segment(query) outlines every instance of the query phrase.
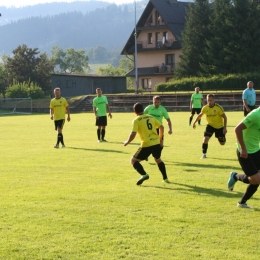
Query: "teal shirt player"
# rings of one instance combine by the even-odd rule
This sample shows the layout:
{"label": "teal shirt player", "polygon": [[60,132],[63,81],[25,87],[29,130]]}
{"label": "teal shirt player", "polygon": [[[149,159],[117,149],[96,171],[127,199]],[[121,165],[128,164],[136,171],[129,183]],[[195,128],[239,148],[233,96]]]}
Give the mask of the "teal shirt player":
{"label": "teal shirt player", "polygon": [[191,98],[192,104],[192,108],[200,108],[202,107],[202,103],[203,95],[200,93],[196,93],[192,94]]}
{"label": "teal shirt player", "polygon": [[248,88],[244,90],[242,95],[242,99],[245,100],[247,105],[251,106],[255,106],[256,100],[256,93],[254,89],[248,89]]}
{"label": "teal shirt player", "polygon": [[146,107],[144,111],[144,114],[148,114],[153,116],[154,117],[162,124],[163,118],[163,116],[166,120],[169,119],[169,116],[167,111],[161,104],[157,109],[154,105],[150,105]]}
{"label": "teal shirt player", "polygon": [[[259,107],[246,116],[246,118],[241,122],[247,127],[244,131],[243,129],[243,137],[246,147],[248,153],[251,154],[256,152],[260,150],[259,143],[260,145],[260,107]],[[237,147],[240,152],[241,150],[241,148],[239,144],[237,142]]]}
{"label": "teal shirt player", "polygon": [[101,117],[102,116],[106,116],[106,111],[107,113],[106,106],[108,103],[107,97],[103,95],[101,97],[97,97],[93,99],[93,106],[96,107],[97,115],[97,116]]}

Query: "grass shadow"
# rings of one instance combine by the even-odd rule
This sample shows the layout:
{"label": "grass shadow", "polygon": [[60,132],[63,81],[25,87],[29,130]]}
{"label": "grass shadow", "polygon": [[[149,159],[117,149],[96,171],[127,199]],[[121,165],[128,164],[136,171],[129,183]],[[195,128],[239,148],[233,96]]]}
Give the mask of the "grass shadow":
{"label": "grass shadow", "polygon": [[[168,190],[185,192],[192,192],[198,194],[204,194],[216,197],[236,198],[240,199],[243,194],[242,192],[231,192],[220,189],[215,189],[202,187],[194,185],[195,186],[180,183],[172,182],[166,186],[162,186],[146,185],[147,184],[139,186],[145,188],[152,188]],[[258,198],[254,198],[254,197],[251,199],[258,200],[260,200]],[[179,186],[181,187],[176,187]]]}
{"label": "grass shadow", "polygon": [[[208,168],[206,169],[210,168],[223,169],[227,170],[228,169],[233,171],[236,170],[241,170],[241,168],[240,167],[236,167],[224,165],[205,164],[200,163],[200,164],[189,163],[173,162],[168,162],[168,161],[164,163],[171,164],[183,167],[198,168]],[[187,171],[189,170],[184,170]]]}
{"label": "grass shadow", "polygon": [[[107,143],[114,144],[119,144],[123,146],[124,145],[124,141],[120,142],[111,142],[107,141]],[[140,143],[131,143],[129,144],[127,145],[129,146],[131,145],[140,146]]]}
{"label": "grass shadow", "polygon": [[209,159],[212,159],[224,161],[237,161],[237,158],[233,159],[221,158],[210,157]]}
{"label": "grass shadow", "polygon": [[128,154],[130,154],[125,152],[117,150],[113,150],[97,149],[82,148],[76,147],[70,147],[66,146],[66,149],[81,150],[98,152],[113,153]]}

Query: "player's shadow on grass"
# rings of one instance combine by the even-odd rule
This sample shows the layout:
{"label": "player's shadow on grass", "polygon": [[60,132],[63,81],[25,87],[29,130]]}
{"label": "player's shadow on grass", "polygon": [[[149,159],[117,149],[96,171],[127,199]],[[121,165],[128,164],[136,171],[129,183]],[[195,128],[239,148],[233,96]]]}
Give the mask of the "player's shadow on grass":
{"label": "player's shadow on grass", "polygon": [[217,157],[219,158],[211,157],[208,159],[212,159],[224,161],[237,161],[237,158],[232,159],[222,158]]}
{"label": "player's shadow on grass", "polygon": [[[181,183],[176,183],[174,184],[183,187],[188,188],[187,191],[191,191],[195,193],[202,194],[206,194],[217,197],[229,197],[227,198],[241,197],[243,193],[241,192],[231,192],[227,190],[218,189],[212,188],[207,188],[194,185],[190,185]],[[179,190],[183,191],[184,190],[183,188],[179,188]],[[175,189],[176,191],[176,186]]]}
{"label": "player's shadow on grass", "polygon": [[118,153],[125,154],[129,154],[129,153],[117,150],[113,150],[97,149],[90,149],[86,148],[70,147],[66,146],[66,149],[81,150],[88,151],[101,152]]}
{"label": "player's shadow on grass", "polygon": [[[110,141],[106,142],[106,143],[115,144],[120,144],[120,145],[124,146],[124,141],[120,142],[108,142]],[[140,143],[131,143],[126,146],[134,145],[139,146],[140,146]]]}
{"label": "player's shadow on grass", "polygon": [[[225,191],[221,189],[207,188],[194,185],[190,185],[179,183],[174,182],[164,186],[160,186],[144,185],[140,187],[153,188],[162,189],[175,191],[179,191],[182,193],[188,193],[192,192],[198,194],[198,195],[202,195],[204,194],[213,196],[218,197],[235,198],[239,199],[244,194],[241,192],[233,192]],[[260,200],[257,198],[251,198],[255,200]],[[177,186],[182,186],[180,187]]]}
{"label": "player's shadow on grass", "polygon": [[[224,165],[205,164],[188,163],[172,162],[170,163],[172,164],[183,167],[198,168],[203,168],[208,169],[213,168],[224,169],[226,173],[226,171],[228,171],[232,170],[232,171],[236,170],[241,171],[241,169],[240,167],[236,167]],[[186,169],[185,171],[190,171],[190,169]],[[171,164],[167,162],[167,166],[169,164]]]}

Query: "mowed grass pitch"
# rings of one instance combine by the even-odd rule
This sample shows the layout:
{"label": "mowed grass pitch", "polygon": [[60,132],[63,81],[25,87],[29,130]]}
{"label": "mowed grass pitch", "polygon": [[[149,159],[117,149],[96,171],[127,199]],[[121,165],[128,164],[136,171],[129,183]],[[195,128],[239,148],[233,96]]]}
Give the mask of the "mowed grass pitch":
{"label": "mowed grass pitch", "polygon": [[[238,182],[233,192],[228,192],[226,184],[231,170],[242,172],[236,158],[234,127],[244,117],[242,112],[226,112],[228,119],[227,144],[221,147],[215,138],[210,139],[207,159],[201,160],[201,147],[205,125],[205,115],[202,119],[202,125],[195,130],[187,126],[190,112],[174,112],[170,114],[173,125],[173,135],[165,134],[165,147],[162,154],[171,184],[163,184],[161,175],[152,157],[142,163],[151,178],[140,186],[135,185],[139,177],[129,162],[131,157],[138,147],[140,142],[139,136],[127,147],[122,146],[131,131],[131,121],[136,116],[132,113],[114,113],[112,120],[108,119],[108,124],[106,138],[109,143],[97,143],[96,130],[93,113],[72,114],[70,123],[66,122],[64,128],[65,149],[53,149],[56,139],[53,123],[47,115],[4,116],[0,118],[1,172],[0,188],[1,192],[0,209],[0,259],[164,259],[259,259],[259,218],[260,210],[259,201],[260,195],[259,190],[248,203],[254,210],[239,209],[236,205],[246,188],[245,184]],[[168,131],[167,121],[164,130]]]}

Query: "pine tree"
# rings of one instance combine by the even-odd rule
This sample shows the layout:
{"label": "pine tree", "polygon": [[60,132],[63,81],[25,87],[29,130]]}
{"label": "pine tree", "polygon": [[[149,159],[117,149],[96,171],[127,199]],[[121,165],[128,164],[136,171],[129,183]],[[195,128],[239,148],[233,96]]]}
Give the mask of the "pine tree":
{"label": "pine tree", "polygon": [[210,13],[211,13],[209,1],[207,0],[195,0],[195,2],[189,5],[186,15],[186,21],[185,28],[182,34],[182,54],[180,57],[181,59],[177,67],[174,71],[176,78],[194,76],[198,76],[200,71],[200,64],[202,60],[202,56],[204,55],[205,45],[205,41],[209,36],[209,32],[208,28]]}
{"label": "pine tree", "polygon": [[247,44],[247,48],[245,51],[244,55],[247,54],[247,59],[246,63],[247,69],[246,71],[259,71],[260,69],[260,40],[259,42],[260,36],[260,4],[259,0],[251,0],[249,10],[250,10],[250,14],[247,18],[247,29],[248,33]]}
{"label": "pine tree", "polygon": [[233,29],[231,25],[232,24],[230,20],[231,16],[231,12],[232,6],[230,0],[215,0],[213,3],[213,12],[210,18],[209,29],[211,33],[210,37],[207,39],[205,47],[205,54],[202,58],[201,69],[202,74],[207,75],[213,75],[218,74],[225,73],[230,70],[232,60],[232,56],[229,50],[230,50],[229,46],[231,38],[230,38]]}
{"label": "pine tree", "polygon": [[230,9],[229,19],[226,20],[226,26],[230,28],[230,34],[228,40],[229,40],[227,44],[225,49],[227,56],[225,60],[227,65],[225,73],[235,73],[244,72],[248,71],[249,67],[247,64],[249,59],[248,60],[249,55],[247,55],[251,52],[250,47],[250,42],[251,34],[249,30],[250,26],[248,23],[248,19],[250,16],[250,0],[234,0],[232,5]]}

